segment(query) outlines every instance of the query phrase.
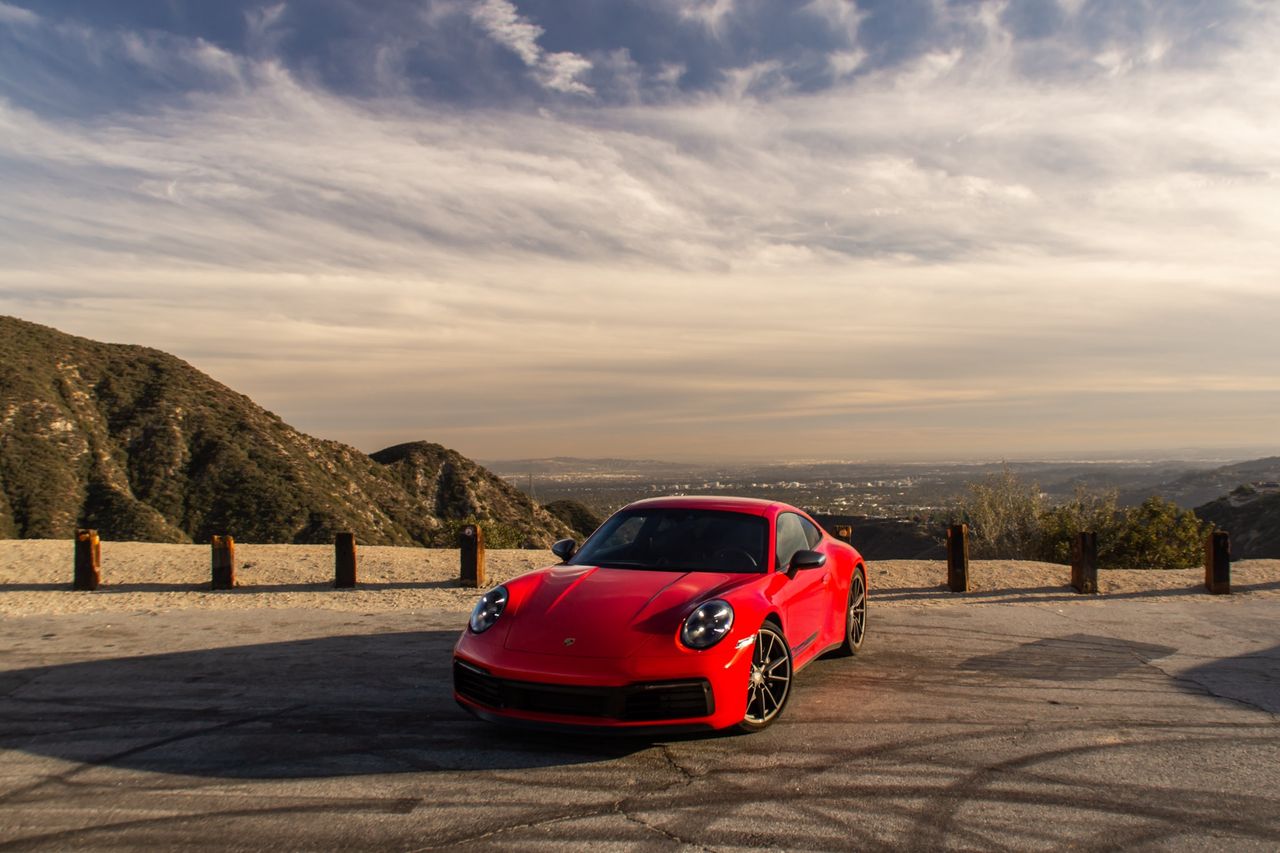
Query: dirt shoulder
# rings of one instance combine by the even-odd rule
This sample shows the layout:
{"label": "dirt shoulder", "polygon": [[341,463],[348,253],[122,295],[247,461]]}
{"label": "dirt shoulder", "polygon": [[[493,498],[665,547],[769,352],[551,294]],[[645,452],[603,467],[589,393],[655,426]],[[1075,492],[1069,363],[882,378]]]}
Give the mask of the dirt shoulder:
{"label": "dirt shoulder", "polygon": [[[458,587],[459,555],[456,550],[366,546],[358,551],[358,589],[333,590],[333,547],[325,546],[236,544],[238,588],[228,591],[210,592],[210,551],[208,546],[120,542],[102,542],[103,585],[94,593],[71,591],[73,544],[68,540],[0,540],[0,614],[21,615],[108,611],[152,612],[185,609],[307,608],[369,612],[446,610],[464,613],[472,607],[478,592]],[[1113,598],[1156,599],[1178,596],[1211,597],[1204,593],[1202,568],[1175,571],[1117,570],[1099,572],[1100,596],[1077,596],[1069,586],[1069,566],[1021,561],[974,561],[971,565],[971,593],[960,595],[947,592],[945,562],[901,560],[869,562],[869,584],[877,606],[948,606],[989,603],[1079,601]],[[1232,564],[1233,599],[1280,596],[1280,560],[1249,560]],[[488,585],[498,584],[526,571],[557,562],[549,551],[489,550],[486,561]]]}

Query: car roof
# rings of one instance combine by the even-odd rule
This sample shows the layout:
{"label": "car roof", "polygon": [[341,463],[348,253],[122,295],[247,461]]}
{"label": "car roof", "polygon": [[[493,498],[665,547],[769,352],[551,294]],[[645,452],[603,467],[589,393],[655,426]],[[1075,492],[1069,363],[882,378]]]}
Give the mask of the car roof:
{"label": "car roof", "polygon": [[666,496],[637,501],[627,505],[623,510],[646,508],[694,509],[736,512],[764,516],[771,515],[778,511],[796,511],[794,507],[779,502],[754,498],[727,496]]}

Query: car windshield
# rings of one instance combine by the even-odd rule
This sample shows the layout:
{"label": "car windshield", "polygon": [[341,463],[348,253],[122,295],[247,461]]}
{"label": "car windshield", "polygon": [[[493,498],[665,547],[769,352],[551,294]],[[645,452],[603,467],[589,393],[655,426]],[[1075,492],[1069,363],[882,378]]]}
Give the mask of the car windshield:
{"label": "car windshield", "polygon": [[677,571],[713,571],[742,573],[767,571],[768,522],[764,517],[734,512],[695,509],[641,508],[616,513],[598,530],[568,562],[573,565]]}

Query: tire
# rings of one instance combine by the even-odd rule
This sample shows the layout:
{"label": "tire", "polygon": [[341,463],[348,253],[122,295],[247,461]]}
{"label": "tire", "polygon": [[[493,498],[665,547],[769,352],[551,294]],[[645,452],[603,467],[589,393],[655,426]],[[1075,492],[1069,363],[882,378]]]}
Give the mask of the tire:
{"label": "tire", "polygon": [[845,628],[843,640],[836,654],[843,656],[851,656],[857,654],[865,639],[867,616],[867,596],[865,582],[861,571],[855,569],[851,580],[847,606],[845,612]]}
{"label": "tire", "polygon": [[747,711],[738,728],[751,732],[762,730],[772,724],[781,714],[789,699],[793,677],[793,663],[791,651],[780,628],[772,622],[765,622],[757,633],[752,654],[752,664],[747,684]]}

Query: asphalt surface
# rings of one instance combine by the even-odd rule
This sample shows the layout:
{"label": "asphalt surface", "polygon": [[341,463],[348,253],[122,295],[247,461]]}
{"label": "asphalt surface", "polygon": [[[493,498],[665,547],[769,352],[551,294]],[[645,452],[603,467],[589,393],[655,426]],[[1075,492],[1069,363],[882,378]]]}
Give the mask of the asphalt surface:
{"label": "asphalt surface", "polygon": [[858,658],[820,660],[801,674],[785,717],[763,734],[638,741],[514,733],[474,721],[453,704],[449,684],[450,648],[464,617],[451,613],[408,614],[257,610],[43,616],[0,621],[0,850],[186,848],[231,849],[667,849],[1032,849],[1277,849],[1280,836],[1280,600],[1182,600],[872,608],[868,642]]}

